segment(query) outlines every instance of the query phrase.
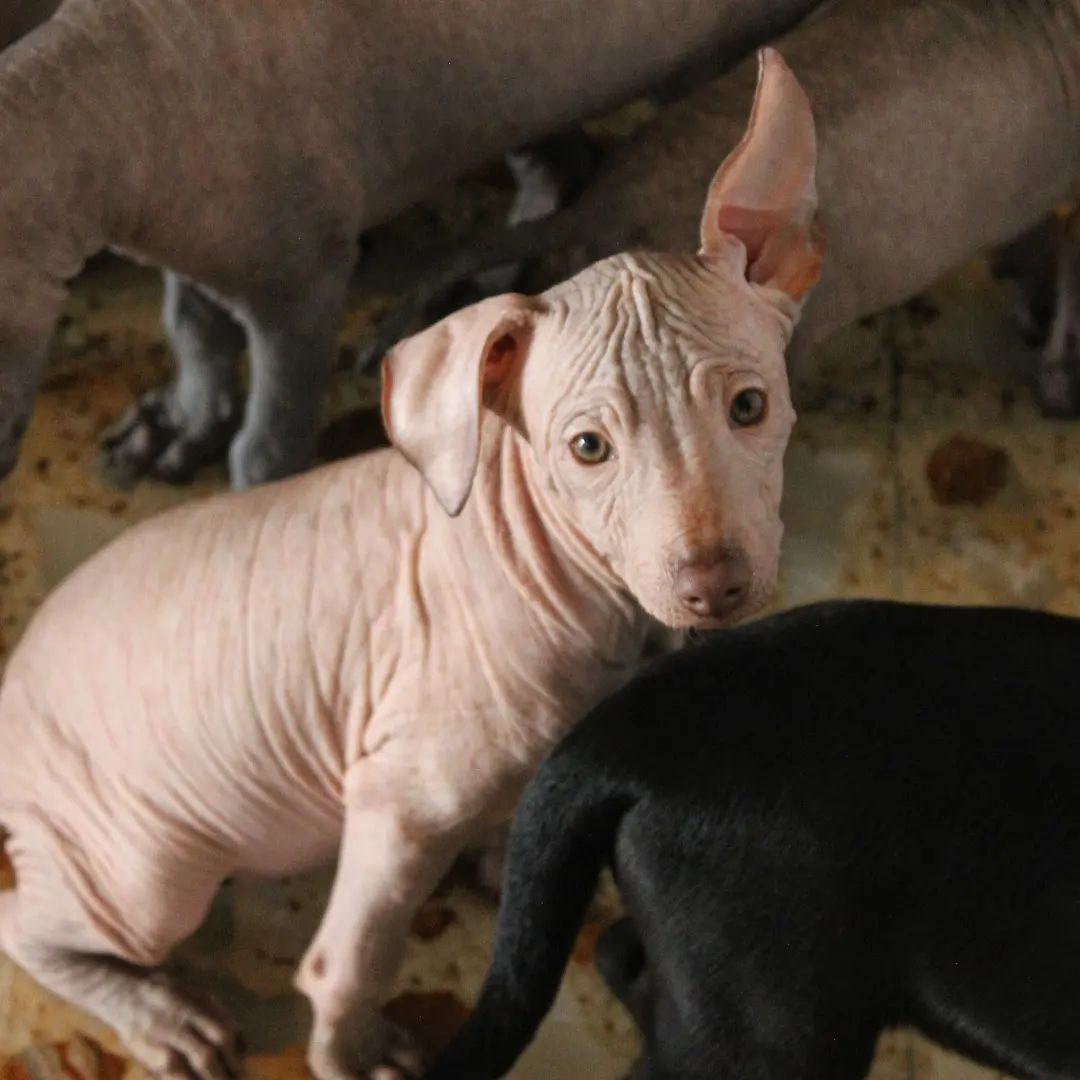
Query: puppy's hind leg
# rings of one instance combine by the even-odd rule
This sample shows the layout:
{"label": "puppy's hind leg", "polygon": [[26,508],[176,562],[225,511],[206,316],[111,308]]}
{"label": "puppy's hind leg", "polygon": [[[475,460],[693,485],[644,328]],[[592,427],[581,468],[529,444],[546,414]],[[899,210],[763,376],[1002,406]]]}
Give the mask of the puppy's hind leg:
{"label": "puppy's hind leg", "polygon": [[102,954],[92,954],[49,942],[34,929],[25,930],[19,917],[19,894],[7,892],[0,897],[0,941],[13,960],[43,987],[101,1020],[114,1029],[137,1060],[153,1073],[178,1080],[228,1080],[241,1074],[239,1041],[233,1031],[218,1017],[180,993],[166,976]]}
{"label": "puppy's hind leg", "polygon": [[18,946],[14,959],[42,986],[97,1017],[115,1030],[133,1056],[146,1068],[157,1075],[178,1080],[228,1080],[241,1074],[241,1058],[238,1038],[225,1022],[178,991],[164,974],[143,970],[111,957],[96,956],[28,942]]}
{"label": "puppy's hind leg", "polygon": [[181,864],[159,857],[143,862],[130,850],[125,873],[112,882],[107,895],[99,889],[83,860],[73,857],[74,845],[65,846],[62,835],[34,820],[13,833],[16,838],[8,847],[15,868],[16,890],[0,894],[0,942],[6,954],[41,986],[113,1027],[137,1060],[154,1072],[181,1080],[227,1080],[239,1073],[238,1042],[231,1029],[212,1012],[181,993],[154,966],[201,922],[221,878],[216,865]]}

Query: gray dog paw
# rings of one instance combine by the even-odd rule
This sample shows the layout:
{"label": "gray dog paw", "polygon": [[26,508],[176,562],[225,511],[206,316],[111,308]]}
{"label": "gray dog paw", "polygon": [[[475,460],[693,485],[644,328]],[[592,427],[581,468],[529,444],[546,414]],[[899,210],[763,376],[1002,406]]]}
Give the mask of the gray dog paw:
{"label": "gray dog paw", "polygon": [[178,415],[178,410],[171,405],[170,387],[161,387],[146,393],[104,436],[101,457],[102,470],[108,480],[116,486],[126,489],[143,477],[152,477],[173,484],[190,483],[201,466],[220,459],[224,454],[237,427],[237,410],[233,402],[222,403],[216,417],[196,423]]}

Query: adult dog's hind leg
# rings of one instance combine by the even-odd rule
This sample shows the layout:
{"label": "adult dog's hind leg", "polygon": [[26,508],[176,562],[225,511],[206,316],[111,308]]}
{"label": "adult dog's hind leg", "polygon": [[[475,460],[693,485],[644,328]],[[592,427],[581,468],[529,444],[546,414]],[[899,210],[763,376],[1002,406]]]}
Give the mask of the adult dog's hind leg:
{"label": "adult dog's hind leg", "polygon": [[237,364],[245,339],[239,324],[195,286],[166,271],[164,281],[163,323],[177,363],[175,379],[146,393],[104,437],[104,463],[107,475],[125,487],[147,472],[173,483],[189,482],[199,467],[223,454],[239,423],[241,406]]}
{"label": "adult dog's hind leg", "polygon": [[242,488],[292,475],[312,465],[316,454],[316,437],[326,388],[336,354],[335,341],[342,317],[350,260],[335,274],[328,274],[322,283],[309,283],[303,301],[289,304],[266,301],[250,307],[243,315],[250,348],[251,384],[242,425],[229,450],[230,479],[234,487]]}

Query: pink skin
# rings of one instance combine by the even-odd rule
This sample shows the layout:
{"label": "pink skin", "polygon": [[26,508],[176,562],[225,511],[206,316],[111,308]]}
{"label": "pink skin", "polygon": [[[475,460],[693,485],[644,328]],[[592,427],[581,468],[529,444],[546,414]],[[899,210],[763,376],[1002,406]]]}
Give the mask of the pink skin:
{"label": "pink skin", "polygon": [[[771,589],[780,535],[781,458],[793,422],[782,353],[821,256],[813,230],[814,129],[805,97],[779,57],[767,52],[749,135],[717,174],[708,200],[698,256],[626,255],[606,260],[540,297],[500,296],[457,314],[398,347],[389,358],[383,408],[396,447],[295,479],[181,508],[133,529],[74,573],[44,604],[10,663],[0,695],[0,819],[7,828],[19,887],[0,898],[0,945],[43,984],[112,1024],[142,1063],[164,1074],[214,1080],[236,1073],[238,1050],[228,1027],[146,972],[197,926],[226,874],[288,874],[341,856],[326,914],[296,977],[315,1010],[308,1062],[318,1080],[360,1076],[389,1080],[417,1071],[416,1055],[382,1020],[378,1009],[393,983],[409,918],[463,848],[506,819],[535,763],[590,705],[628,678],[660,628],[719,624],[750,613]],[[748,388],[765,395],[763,413],[745,422]],[[733,600],[725,586],[741,574],[745,585]]]}

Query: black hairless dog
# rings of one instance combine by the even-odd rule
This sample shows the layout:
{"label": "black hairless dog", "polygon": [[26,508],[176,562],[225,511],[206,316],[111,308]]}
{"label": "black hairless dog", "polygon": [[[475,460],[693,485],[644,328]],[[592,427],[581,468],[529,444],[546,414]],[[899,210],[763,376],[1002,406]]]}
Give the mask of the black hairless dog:
{"label": "black hairless dog", "polygon": [[645,1047],[634,1080],[861,1080],[883,1027],[908,1024],[992,1067],[1030,1078],[1080,1077],[1080,782],[1080,620],[1017,610],[931,607],[864,601],[810,606],[719,635],[666,658],[594,711],[557,749],[527,790],[512,831],[493,963],[474,1016],[428,1075],[431,1080],[498,1078],[511,1067],[550,1006],[600,869],[611,863],[629,915],[601,939],[597,964],[643,1030]]}

